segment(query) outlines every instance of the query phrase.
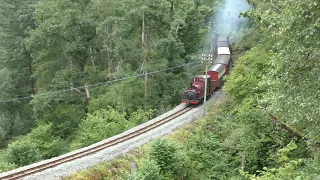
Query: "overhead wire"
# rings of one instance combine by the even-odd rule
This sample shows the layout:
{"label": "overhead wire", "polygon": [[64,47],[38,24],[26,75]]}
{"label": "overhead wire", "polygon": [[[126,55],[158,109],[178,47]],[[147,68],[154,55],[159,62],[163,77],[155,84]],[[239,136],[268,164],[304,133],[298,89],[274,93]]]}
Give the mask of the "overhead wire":
{"label": "overhead wire", "polygon": [[87,85],[74,88],[73,87],[66,89],[54,91],[51,91],[43,93],[33,95],[17,98],[10,99],[4,100],[0,100],[0,103],[5,103],[19,100],[30,99],[36,97],[54,94],[66,92],[75,90],[76,89],[85,89],[83,88],[98,86],[116,82],[123,81],[130,79],[132,79],[145,76],[146,75],[150,75],[166,71],[176,69],[187,66],[198,64],[203,61],[197,61],[188,63],[178,66],[176,66],[160,70],[158,70],[151,72],[137,75],[133,76],[116,79],[114,80],[106,81],[98,83]]}

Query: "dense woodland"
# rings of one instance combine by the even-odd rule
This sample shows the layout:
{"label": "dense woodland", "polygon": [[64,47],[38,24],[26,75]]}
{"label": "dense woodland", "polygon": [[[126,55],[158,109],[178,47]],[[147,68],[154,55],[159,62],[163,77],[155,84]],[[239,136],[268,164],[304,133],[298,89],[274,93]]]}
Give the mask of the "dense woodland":
{"label": "dense woodland", "polygon": [[[138,75],[185,64],[193,61],[192,56],[206,49],[208,26],[220,2],[205,0],[151,0],[147,1],[113,0],[0,0],[0,35],[2,40],[0,46],[0,143],[2,150],[0,154],[0,172],[58,155],[93,143],[141,123],[169,109],[180,102],[183,90],[188,84],[189,78],[196,73],[194,67],[183,67],[164,72],[97,86],[89,85]],[[226,82],[223,89],[227,94],[226,99],[212,109],[212,113],[193,126],[182,131],[171,139],[160,139],[154,142],[140,156],[133,159],[139,164],[137,173],[131,173],[130,165],[123,165],[124,169],[115,174],[108,171],[112,163],[94,171],[97,179],[109,176],[127,179],[320,179],[320,126],[319,122],[320,112],[320,2],[311,0],[282,1],[247,0],[253,7],[240,15],[249,19],[249,23],[236,32],[232,32],[231,39],[238,41],[232,46],[234,65],[231,75],[225,78]],[[32,98],[9,101],[4,100],[33,96]],[[116,163],[117,168],[121,167],[125,160]],[[93,176],[90,172],[80,176]],[[36,94],[55,92],[40,96]]]}
{"label": "dense woodland", "polygon": [[[0,34],[1,38],[0,51],[0,146],[1,150],[0,165],[1,171],[28,164],[64,153],[93,143],[116,134],[169,110],[174,106],[180,103],[184,90],[194,70],[189,66],[182,67],[151,74],[148,73],[184,65],[195,60],[194,56],[202,49],[202,42],[208,30],[208,23],[212,17],[213,7],[217,7],[218,2],[206,0],[197,1],[189,0],[155,0],[149,1],[111,0],[0,0]],[[129,77],[137,77],[121,81],[116,80]]]}
{"label": "dense woodland", "polygon": [[[271,1],[251,0],[252,9],[242,13],[242,16],[247,17],[251,22],[230,36],[232,40],[240,40],[232,45],[234,65],[231,75],[225,78],[226,82],[223,90],[227,93],[227,97],[217,105],[210,108],[210,113],[203,119],[178,132],[169,138],[158,139],[145,147],[129,155],[69,177],[65,179],[98,179],[102,177],[113,179],[221,179],[282,180],[291,179],[320,179],[320,138],[319,134],[320,100],[320,51],[319,47],[320,29],[320,2],[309,0],[287,1]],[[134,162],[138,163],[137,171],[130,165]]]}

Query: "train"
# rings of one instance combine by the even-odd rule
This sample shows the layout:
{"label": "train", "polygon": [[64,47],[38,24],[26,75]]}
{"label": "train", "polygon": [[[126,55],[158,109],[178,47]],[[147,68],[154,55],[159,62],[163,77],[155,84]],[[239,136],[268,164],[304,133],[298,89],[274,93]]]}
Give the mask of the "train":
{"label": "train", "polygon": [[[205,91],[206,87],[207,96],[212,95],[216,90],[221,88],[223,84],[223,76],[230,73],[231,66],[232,66],[230,46],[229,45],[229,37],[225,35],[221,35],[217,37],[216,45],[216,49],[217,55],[215,59],[212,63],[207,70],[207,75],[198,75],[192,78],[191,81],[190,86],[186,88],[182,102],[183,104],[190,105],[196,105],[200,104],[204,101]],[[207,87],[204,85],[207,84]]]}

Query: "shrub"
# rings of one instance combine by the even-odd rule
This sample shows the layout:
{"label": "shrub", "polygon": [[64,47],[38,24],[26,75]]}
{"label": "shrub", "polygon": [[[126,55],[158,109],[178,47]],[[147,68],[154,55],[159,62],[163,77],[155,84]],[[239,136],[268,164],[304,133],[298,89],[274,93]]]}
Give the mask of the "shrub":
{"label": "shrub", "polygon": [[21,138],[16,141],[12,143],[8,146],[8,159],[9,163],[15,164],[19,166],[22,166],[30,164],[38,161],[41,160],[41,156],[39,151],[37,148],[36,144],[31,142],[29,138]]}

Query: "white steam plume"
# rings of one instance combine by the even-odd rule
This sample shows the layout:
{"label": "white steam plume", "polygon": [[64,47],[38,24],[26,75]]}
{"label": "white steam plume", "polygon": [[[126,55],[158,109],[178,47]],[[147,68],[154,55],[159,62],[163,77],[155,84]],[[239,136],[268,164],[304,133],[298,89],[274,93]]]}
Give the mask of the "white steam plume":
{"label": "white steam plume", "polygon": [[215,23],[214,27],[217,34],[223,34],[228,35],[235,31],[238,31],[241,27],[243,25],[247,23],[249,21],[245,18],[239,18],[239,16],[240,12],[244,12],[252,7],[248,4],[247,4],[245,0],[224,0],[223,6],[219,7],[216,12],[215,17]]}

